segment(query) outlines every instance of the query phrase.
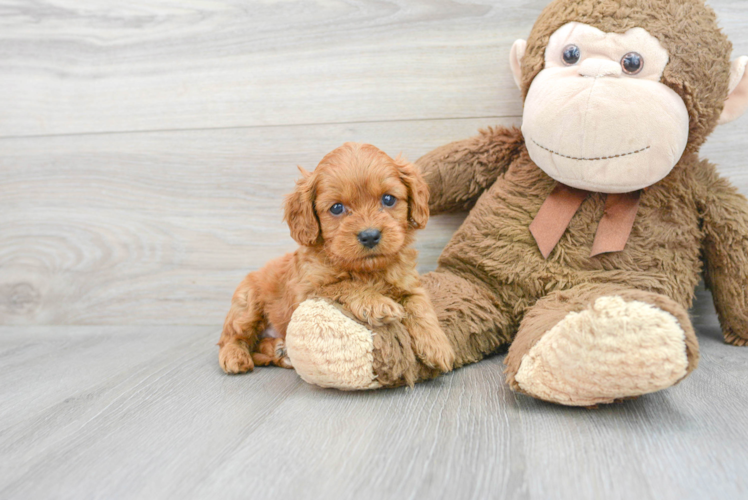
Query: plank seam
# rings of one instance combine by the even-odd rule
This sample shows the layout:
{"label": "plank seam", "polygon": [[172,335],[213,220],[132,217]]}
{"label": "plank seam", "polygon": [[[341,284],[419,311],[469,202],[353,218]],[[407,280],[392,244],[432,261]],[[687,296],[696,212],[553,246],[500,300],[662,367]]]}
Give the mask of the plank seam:
{"label": "plank seam", "polygon": [[234,130],[271,128],[294,127],[330,126],[343,125],[367,124],[425,122],[462,121],[462,120],[493,119],[499,120],[506,119],[521,119],[521,115],[491,116],[450,117],[438,118],[413,118],[382,120],[361,120],[334,122],[302,123],[258,125],[246,125],[219,127],[191,128],[177,128],[134,130],[120,130],[93,132],[77,132],[53,134],[38,134],[10,136],[0,136],[0,140],[12,140],[65,137],[90,136],[120,135],[131,134],[164,133],[207,131]]}

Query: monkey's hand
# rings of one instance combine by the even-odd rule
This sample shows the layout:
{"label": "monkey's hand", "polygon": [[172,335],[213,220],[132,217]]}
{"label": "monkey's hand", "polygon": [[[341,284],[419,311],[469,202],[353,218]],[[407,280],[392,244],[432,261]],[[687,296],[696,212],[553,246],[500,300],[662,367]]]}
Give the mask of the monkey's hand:
{"label": "monkey's hand", "polygon": [[423,174],[430,191],[429,204],[431,215],[471,209],[482,193],[494,183],[498,177],[506,171],[511,163],[519,154],[524,141],[521,131],[517,128],[495,127],[480,131],[479,135],[468,139],[451,143],[436,149],[417,160],[416,164]]}
{"label": "monkey's hand", "polygon": [[748,338],[739,336],[730,331],[725,331],[724,334],[725,342],[737,346],[748,346]]}
{"label": "monkey's hand", "polygon": [[702,226],[704,235],[703,247],[706,264],[705,281],[707,286],[712,292],[714,302],[724,334],[725,341],[733,345],[744,346],[748,345],[748,201],[725,179],[718,176],[713,169],[705,173],[707,192],[703,206],[703,222]]}

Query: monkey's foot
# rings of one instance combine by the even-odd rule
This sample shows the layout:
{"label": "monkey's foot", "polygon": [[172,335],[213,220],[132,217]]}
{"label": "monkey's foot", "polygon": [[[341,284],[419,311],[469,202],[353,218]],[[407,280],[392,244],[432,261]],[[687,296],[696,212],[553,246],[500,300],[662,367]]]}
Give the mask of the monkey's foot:
{"label": "monkey's foot", "polygon": [[523,357],[519,369],[511,382],[514,388],[540,399],[565,405],[590,406],[654,392],[671,386],[685,377],[688,371],[685,333],[678,321],[673,315],[653,305],[635,300],[629,302],[618,296],[602,296],[580,312],[570,312],[544,334]]}

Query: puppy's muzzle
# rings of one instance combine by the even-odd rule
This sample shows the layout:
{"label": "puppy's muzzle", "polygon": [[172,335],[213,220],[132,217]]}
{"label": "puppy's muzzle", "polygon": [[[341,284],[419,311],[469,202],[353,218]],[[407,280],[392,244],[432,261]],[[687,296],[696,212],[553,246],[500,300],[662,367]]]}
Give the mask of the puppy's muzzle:
{"label": "puppy's muzzle", "polygon": [[370,228],[363,231],[357,234],[358,241],[364,246],[370,249],[374,248],[381,240],[381,233],[379,230]]}

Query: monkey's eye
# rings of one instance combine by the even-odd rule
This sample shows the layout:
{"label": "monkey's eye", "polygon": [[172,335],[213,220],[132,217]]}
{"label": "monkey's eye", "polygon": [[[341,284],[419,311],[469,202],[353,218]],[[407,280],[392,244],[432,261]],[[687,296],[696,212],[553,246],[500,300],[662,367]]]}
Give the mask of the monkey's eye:
{"label": "monkey's eye", "polygon": [[580,60],[581,56],[581,52],[578,46],[574,45],[569,45],[564,48],[562,57],[565,64],[568,65],[574,65]]}
{"label": "monkey's eye", "polygon": [[644,65],[644,61],[641,55],[634,52],[632,52],[627,54],[622,58],[621,63],[623,71],[627,74],[632,75],[638,74],[642,70]]}
{"label": "monkey's eye", "polygon": [[340,215],[344,212],[344,208],[343,204],[339,203],[335,203],[330,209],[330,213],[334,215]]}
{"label": "monkey's eye", "polygon": [[382,204],[387,207],[391,207],[395,205],[397,198],[389,194],[386,194],[382,196]]}

